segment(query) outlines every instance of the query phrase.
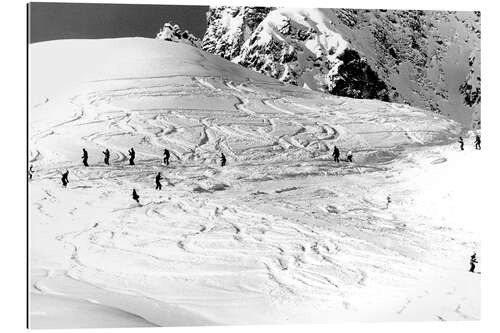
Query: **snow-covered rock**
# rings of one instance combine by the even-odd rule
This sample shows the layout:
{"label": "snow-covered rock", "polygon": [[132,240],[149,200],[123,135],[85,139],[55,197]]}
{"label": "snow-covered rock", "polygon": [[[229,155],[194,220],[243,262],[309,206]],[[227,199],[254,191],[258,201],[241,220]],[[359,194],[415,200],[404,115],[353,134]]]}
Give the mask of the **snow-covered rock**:
{"label": "snow-covered rock", "polygon": [[210,8],[207,14],[207,29],[202,46],[204,50],[221,56],[226,59],[232,59],[236,57],[240,54],[242,45],[251,35],[260,23],[272,9],[268,7],[216,7]]}
{"label": "snow-covered rock", "polygon": [[160,32],[157,34],[156,39],[168,41],[179,42],[189,45],[197,47],[201,47],[201,41],[195,36],[190,33],[186,30],[182,30],[177,24],[173,24],[169,22],[166,22]]}
{"label": "snow-covered rock", "polygon": [[324,9],[229,7],[211,7],[207,15],[208,28],[203,39],[203,49],[282,81],[311,89],[348,97],[377,99],[404,103],[442,113],[473,127],[479,127],[480,121],[480,12]]}

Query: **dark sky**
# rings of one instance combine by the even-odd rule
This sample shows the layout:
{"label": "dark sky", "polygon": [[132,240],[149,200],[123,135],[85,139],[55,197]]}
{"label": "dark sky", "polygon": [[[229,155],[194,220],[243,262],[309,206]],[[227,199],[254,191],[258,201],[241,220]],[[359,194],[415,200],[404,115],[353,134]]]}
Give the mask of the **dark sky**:
{"label": "dark sky", "polygon": [[201,38],[206,31],[206,18],[207,6],[154,5],[112,4],[52,3],[39,3],[35,2],[30,4],[30,43],[42,41],[61,39],[128,37],[147,37],[154,38],[165,22],[170,21],[176,23],[183,29],[187,29],[196,36]]}

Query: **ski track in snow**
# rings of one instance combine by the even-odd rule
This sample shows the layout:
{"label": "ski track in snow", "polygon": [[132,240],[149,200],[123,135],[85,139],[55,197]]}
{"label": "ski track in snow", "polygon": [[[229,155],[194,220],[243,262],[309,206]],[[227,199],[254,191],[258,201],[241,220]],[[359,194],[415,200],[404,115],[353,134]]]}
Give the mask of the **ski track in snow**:
{"label": "ski track in snow", "polygon": [[[437,158],[427,151],[434,150],[439,156],[448,154],[446,146],[434,146],[449,141],[460,130],[452,121],[405,106],[332,97],[253,78],[238,81],[208,74],[200,58],[196,75],[137,76],[88,80],[77,95],[68,96],[65,110],[50,97],[31,111],[30,153],[35,164],[35,177],[30,183],[32,270],[62,270],[65,276],[126,297],[137,297],[157,310],[136,314],[160,326],[173,324],[159,314],[173,305],[188,324],[227,324],[394,319],[464,320],[479,319],[478,305],[457,291],[443,297],[433,286],[433,280],[470,283],[472,277],[459,273],[456,267],[441,267],[437,259],[459,253],[465,257],[477,244],[465,230],[433,227],[433,218],[405,208],[415,191],[404,177],[407,168],[419,169],[417,161]],[[32,292],[57,294],[58,287],[51,276],[37,277]],[[355,151],[355,164],[332,162],[331,155],[334,145]],[[394,202],[395,208],[385,209],[385,196],[389,191],[404,202]],[[154,191],[154,176],[158,171],[163,173],[163,191]],[[81,166],[81,147],[88,149],[90,168]],[[161,165],[163,148],[171,150],[171,166]],[[452,300],[441,307],[427,306],[438,296]],[[128,166],[128,148],[136,148],[136,166]],[[61,171],[70,170],[68,188],[60,186]],[[220,150],[228,156],[228,167],[217,167]],[[104,148],[111,149],[110,167],[102,163]],[[140,206],[130,199],[132,187],[141,195]],[[104,304],[111,302],[105,296],[89,291]],[[133,311],[122,303],[111,305],[128,312]],[[58,121],[44,119],[50,110]],[[449,279],[450,274],[460,274],[460,281]],[[70,288],[60,294],[71,294]],[[468,304],[457,303],[457,297]]]}

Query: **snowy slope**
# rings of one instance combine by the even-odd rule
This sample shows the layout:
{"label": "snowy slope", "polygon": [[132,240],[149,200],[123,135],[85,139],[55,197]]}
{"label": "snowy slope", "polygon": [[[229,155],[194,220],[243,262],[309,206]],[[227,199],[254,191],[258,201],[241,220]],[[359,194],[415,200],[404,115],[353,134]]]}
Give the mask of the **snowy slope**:
{"label": "snowy slope", "polygon": [[480,12],[459,12],[333,9],[226,7],[211,7],[208,16],[208,28],[203,40],[203,49],[285,82],[315,90],[329,92],[335,95],[399,102],[440,112],[474,128],[480,126]]}
{"label": "snowy slope", "polygon": [[[102,40],[64,40],[30,45],[30,157],[36,173],[30,184],[30,260],[32,295],[31,320],[35,327],[87,326],[89,313],[100,314],[92,323],[97,326],[120,326],[237,324],[393,320],[462,320],[479,318],[479,275],[467,273],[467,258],[479,246],[477,237],[466,224],[466,205],[455,207],[450,170],[471,166],[447,145],[462,130],[458,124],[439,115],[403,105],[338,97],[291,86],[187,45],[151,39],[127,38]],[[331,162],[331,150],[335,144],[342,150],[342,160],[347,149],[353,149],[355,164]],[[126,151],[133,146],[137,153],[136,166],[127,166]],[[160,163],[164,147],[172,151],[172,164],[167,167]],[[426,185],[448,180],[446,189],[429,193]],[[163,173],[163,191],[154,191],[154,175]],[[81,147],[88,149],[90,168],[81,166]],[[111,150],[111,167],[101,163],[105,146]],[[61,171],[70,170],[68,188],[60,186]],[[228,167],[218,167],[218,155],[222,150],[228,158]],[[142,205],[138,205],[130,198],[132,188],[137,189]],[[385,210],[385,196],[391,192],[394,206]],[[429,214],[435,201],[442,203],[437,214]],[[66,303],[65,322],[56,310]]]}

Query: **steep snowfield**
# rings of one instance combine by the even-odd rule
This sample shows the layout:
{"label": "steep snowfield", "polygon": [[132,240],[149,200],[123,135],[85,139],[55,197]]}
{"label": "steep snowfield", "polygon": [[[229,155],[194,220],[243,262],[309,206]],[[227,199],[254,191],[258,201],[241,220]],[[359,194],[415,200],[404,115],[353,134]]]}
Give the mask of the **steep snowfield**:
{"label": "steep snowfield", "polygon": [[336,9],[237,7],[211,7],[208,13],[208,27],[201,46],[205,50],[282,81],[315,90],[329,92],[335,95],[398,102],[439,112],[449,116],[469,127],[479,127],[480,120],[480,12]]}
{"label": "steep snowfield", "polygon": [[[402,105],[332,96],[288,85],[187,45],[150,39],[130,38],[101,40],[64,40],[30,45],[30,155],[36,172],[30,184],[30,220],[31,318],[33,327],[89,326],[89,318],[94,326],[192,325],[401,320],[458,320],[479,318],[479,275],[467,273],[469,256],[480,246],[469,221],[468,201],[455,178],[481,156],[477,151],[460,152],[448,144],[462,129],[456,123],[438,115]],[[355,163],[332,163],[331,152],[334,145],[354,152]],[[154,176],[160,171],[165,178],[162,191],[154,191]],[[125,156],[132,145],[137,153],[136,166],[129,166]],[[164,147],[172,150],[171,166],[160,165]],[[101,152],[106,146],[112,152],[111,166],[104,166]],[[88,149],[90,168],[81,164],[81,147]],[[61,171],[70,170],[68,188],[60,186]],[[218,155],[222,150],[228,158],[228,167],[218,167]],[[141,206],[131,200],[132,187],[141,195]],[[384,208],[387,193],[394,198],[390,208]],[[64,304],[66,309],[63,322],[57,309]]]}

